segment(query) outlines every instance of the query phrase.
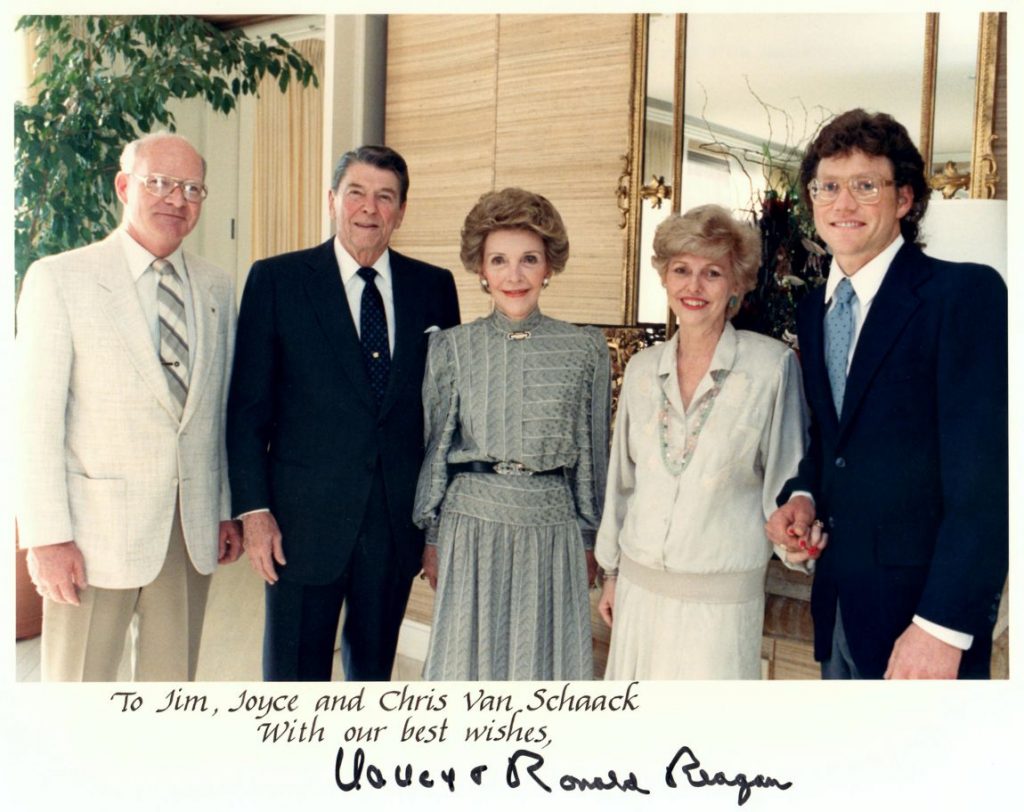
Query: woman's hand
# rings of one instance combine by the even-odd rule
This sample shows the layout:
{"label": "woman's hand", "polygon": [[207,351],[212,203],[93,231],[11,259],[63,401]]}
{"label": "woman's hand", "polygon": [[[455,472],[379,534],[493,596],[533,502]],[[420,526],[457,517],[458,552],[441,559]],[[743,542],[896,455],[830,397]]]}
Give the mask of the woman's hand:
{"label": "woman's hand", "polygon": [[828,534],[823,531],[822,521],[816,520],[811,525],[805,541],[800,539],[798,550],[786,552],[786,561],[795,564],[803,563],[809,560],[813,561],[820,557],[821,553],[828,543]]}
{"label": "woman's hand", "polygon": [[436,545],[427,544],[424,548],[422,559],[422,572],[420,576],[428,581],[432,589],[436,591],[437,586],[438,570],[437,549]]}
{"label": "woman's hand", "polygon": [[586,549],[585,553],[588,581],[588,587],[595,587],[597,577],[598,567],[594,553],[592,549]]}
{"label": "woman's hand", "polygon": [[613,611],[615,600],[615,592],[616,578],[613,576],[606,576],[603,583],[602,592],[598,602],[598,610],[600,615],[608,627],[611,628],[613,623]]}

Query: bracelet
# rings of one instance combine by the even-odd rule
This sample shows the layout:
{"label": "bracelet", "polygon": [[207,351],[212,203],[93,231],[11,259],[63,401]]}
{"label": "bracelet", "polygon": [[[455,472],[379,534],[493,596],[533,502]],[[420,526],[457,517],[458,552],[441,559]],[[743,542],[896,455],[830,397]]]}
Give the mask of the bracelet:
{"label": "bracelet", "polygon": [[602,578],[607,579],[612,579],[617,578],[618,574],[618,569],[608,570],[602,569]]}

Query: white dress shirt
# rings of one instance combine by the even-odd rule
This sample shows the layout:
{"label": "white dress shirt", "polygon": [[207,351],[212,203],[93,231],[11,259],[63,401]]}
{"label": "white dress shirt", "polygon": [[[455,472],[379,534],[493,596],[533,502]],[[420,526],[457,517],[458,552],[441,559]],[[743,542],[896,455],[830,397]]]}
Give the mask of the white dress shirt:
{"label": "white dress shirt", "polygon": [[[357,334],[361,336],[361,303],[363,291],[367,283],[357,274],[361,266],[342,246],[339,239],[335,237],[334,248],[341,274],[342,282]],[[392,276],[389,249],[385,250],[372,266],[379,273],[375,283],[382,297],[387,324],[389,347],[392,355],[394,354],[395,328]]]}

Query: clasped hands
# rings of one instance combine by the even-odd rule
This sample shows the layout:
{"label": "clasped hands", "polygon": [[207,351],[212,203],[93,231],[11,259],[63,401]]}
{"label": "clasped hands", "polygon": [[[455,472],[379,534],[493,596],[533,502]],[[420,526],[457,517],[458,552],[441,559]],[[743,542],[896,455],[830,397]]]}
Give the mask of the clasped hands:
{"label": "clasped hands", "polygon": [[766,535],[772,544],[785,549],[785,558],[788,563],[799,564],[818,559],[828,542],[828,534],[824,531],[822,522],[816,519],[815,505],[811,499],[802,495],[795,495],[787,502],[775,510],[765,525]]}

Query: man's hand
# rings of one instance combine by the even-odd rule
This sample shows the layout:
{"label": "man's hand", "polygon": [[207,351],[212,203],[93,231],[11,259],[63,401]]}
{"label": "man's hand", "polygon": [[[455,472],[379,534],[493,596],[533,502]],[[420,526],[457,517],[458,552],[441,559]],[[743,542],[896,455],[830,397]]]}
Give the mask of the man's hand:
{"label": "man's hand", "polygon": [[37,591],[41,596],[57,603],[80,605],[78,590],[87,587],[84,559],[74,540],[65,542],[30,548],[27,553],[28,571]]}
{"label": "man's hand", "polygon": [[616,577],[610,577],[606,576],[603,583],[602,592],[598,602],[598,610],[600,615],[608,627],[611,628],[613,624],[613,614],[615,598]]}
{"label": "man's hand", "polygon": [[219,522],[218,549],[218,564],[232,563],[240,557],[243,550],[242,527],[241,522],[233,520]]}
{"label": "man's hand", "polygon": [[895,642],[884,677],[886,679],[956,679],[963,652],[958,648],[947,643],[930,634],[915,623],[911,623],[901,636]]}
{"label": "man's hand", "polygon": [[260,511],[243,516],[242,524],[244,548],[249,557],[253,570],[272,586],[279,580],[274,564],[285,565],[286,561],[283,553],[282,536],[275,519],[269,511]]}
{"label": "man's hand", "polygon": [[436,591],[438,576],[438,566],[437,545],[426,544],[422,556],[422,569],[421,578],[425,578],[429,583],[432,589]]}

